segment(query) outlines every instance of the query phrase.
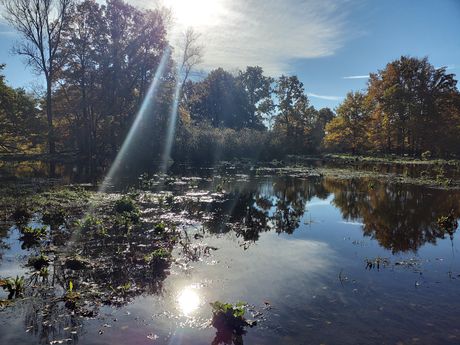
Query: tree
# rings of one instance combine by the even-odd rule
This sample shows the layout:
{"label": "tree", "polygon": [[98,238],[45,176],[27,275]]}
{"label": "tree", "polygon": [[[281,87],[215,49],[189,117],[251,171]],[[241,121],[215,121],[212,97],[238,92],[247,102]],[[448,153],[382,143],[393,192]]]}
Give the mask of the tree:
{"label": "tree", "polygon": [[249,113],[248,126],[255,128],[263,128],[263,116],[269,113],[273,107],[273,101],[271,97],[272,90],[270,85],[274,82],[274,78],[263,76],[263,69],[258,66],[253,67],[247,66],[245,71],[240,71],[238,77],[238,81],[244,89],[248,97]]}
{"label": "tree", "polygon": [[321,109],[317,112],[315,121],[314,126],[312,130],[312,139],[313,145],[316,150],[319,150],[324,138],[325,134],[326,124],[332,121],[335,116],[334,112],[330,109],[326,107]]}
{"label": "tree", "polygon": [[250,114],[248,96],[235,77],[230,73],[221,68],[219,68],[210,72],[204,80],[193,84],[187,87],[187,106],[192,116],[195,121],[206,121],[215,127],[227,127],[237,129],[250,126]]}
{"label": "tree", "polygon": [[71,132],[79,152],[89,161],[91,171],[95,170],[93,164],[96,149],[95,145],[97,134],[98,113],[97,109],[101,79],[100,66],[102,58],[107,51],[107,27],[103,18],[103,8],[93,1],[86,0],[74,7],[70,15],[71,19],[67,29],[63,33],[63,42],[60,48],[61,54],[67,57],[60,76],[61,86],[57,91],[59,99],[66,100],[66,104],[58,103],[63,116],[72,116],[72,126]]}
{"label": "tree", "polygon": [[[7,85],[3,75],[0,75],[0,152],[4,152],[13,153],[29,151],[33,147],[41,143],[40,132],[43,128],[40,120],[37,100],[29,95],[22,89],[14,89]],[[0,71],[4,69],[4,65],[0,65]]]}
{"label": "tree", "polygon": [[433,130],[439,127],[443,105],[457,93],[456,82],[452,74],[447,74],[445,68],[436,68],[428,62],[427,58],[420,59],[412,57],[403,56],[399,59],[391,62],[384,69],[370,75],[368,90],[368,98],[373,110],[372,114],[371,137],[372,145],[378,149],[401,154],[406,153],[420,153],[426,150],[431,150],[439,145],[435,143],[438,139]]}
{"label": "tree", "polygon": [[64,56],[58,54],[61,43],[62,33],[70,18],[69,13],[72,4],[72,0],[2,0],[6,11],[6,18],[11,25],[22,35],[23,41],[16,46],[14,51],[18,54],[26,57],[27,63],[39,73],[43,73],[46,81],[46,110],[48,126],[48,139],[49,153],[53,155],[56,151],[53,120],[52,101],[52,96],[53,84],[57,73],[62,64]]}
{"label": "tree", "polygon": [[[63,42],[60,49],[61,53],[66,59],[59,77],[55,103],[58,117],[61,121],[60,133],[64,133],[64,144],[68,149],[77,150],[86,163],[92,163],[96,157],[101,158],[114,157],[123,141],[143,101],[155,103],[142,126],[142,137],[138,134],[136,140],[144,140],[145,147],[156,147],[153,143],[161,139],[170,101],[170,85],[174,79],[172,68],[172,62],[168,53],[169,47],[166,35],[164,12],[159,10],[142,11],[119,0],[108,1],[106,7],[91,0],[87,0],[76,5],[73,9],[68,27],[63,33]],[[162,78],[166,83],[158,91],[153,99],[145,100],[148,89],[159,66],[162,56],[168,54]]]}
{"label": "tree", "polygon": [[179,81],[182,89],[184,85],[185,85],[188,79],[193,68],[202,62],[203,54],[203,47],[197,43],[199,42],[200,35],[193,30],[193,28],[189,28],[184,32],[182,51],[182,57],[180,61],[179,71],[180,75],[180,79]]}
{"label": "tree", "polygon": [[316,111],[313,107],[309,105],[309,101],[304,90],[303,83],[295,76],[283,76],[278,79],[275,90],[275,94],[278,102],[277,107],[278,111],[276,117],[274,130],[281,135],[288,146],[291,153],[300,153],[307,149],[311,149],[311,132],[313,128],[316,116]]}
{"label": "tree", "polygon": [[324,140],[326,147],[333,147],[348,151],[355,153],[359,151],[363,151],[367,146],[366,130],[369,117],[369,112],[365,104],[366,96],[363,92],[349,92],[344,100],[336,110],[337,116],[334,118],[327,124],[325,129],[326,133]]}

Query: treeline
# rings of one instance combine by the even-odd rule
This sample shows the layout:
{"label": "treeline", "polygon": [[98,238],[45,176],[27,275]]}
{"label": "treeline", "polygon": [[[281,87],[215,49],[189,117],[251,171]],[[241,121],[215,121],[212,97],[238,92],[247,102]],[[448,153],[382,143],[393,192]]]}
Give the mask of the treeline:
{"label": "treeline", "polygon": [[[262,67],[253,66],[233,74],[221,68],[211,71],[201,80],[189,80],[191,71],[201,59],[201,50],[192,31],[186,33],[182,50],[174,53],[167,39],[167,31],[170,24],[170,14],[166,9],[140,10],[120,0],[108,0],[104,6],[92,0],[77,2],[69,0],[4,0],[6,17],[22,36],[22,41],[13,49],[46,79],[46,92],[33,95],[11,88],[0,78],[0,151],[12,153],[30,153],[47,152],[54,156],[72,152],[93,171],[99,167],[108,167],[119,151],[140,108],[145,114],[133,139],[129,163],[149,166],[163,159],[169,124],[178,103],[178,114],[170,159],[200,163],[243,157],[266,160],[293,154],[299,155],[330,151],[418,154],[428,151],[438,155],[460,153],[460,98],[453,75],[447,74],[444,68],[434,68],[427,60],[404,57],[387,65],[384,70],[371,74],[366,92],[351,92],[335,112],[327,108],[317,110],[310,103],[303,85],[296,76],[282,76],[276,79],[265,75]],[[155,93],[148,92],[152,83],[158,86]]]}
{"label": "treeline", "polygon": [[456,86],[457,82],[452,74],[448,74],[445,67],[436,68],[428,62],[427,58],[421,59],[403,56],[399,59],[389,63],[386,68],[370,75],[366,92],[349,92],[342,104],[336,110],[337,115],[326,127],[325,146],[332,150],[356,153],[358,152],[389,153],[419,155],[423,154],[441,156],[460,153],[460,94]]}
{"label": "treeline", "polygon": [[334,113],[328,108],[317,110],[310,104],[302,84],[296,76],[281,76],[276,80],[263,74],[262,67],[248,67],[234,75],[220,68],[213,70],[201,81],[190,81],[185,84],[181,110],[181,124],[179,134],[176,139],[175,156],[181,159],[196,161],[207,159],[215,160],[220,158],[247,157],[261,159],[281,158],[288,154],[305,154],[318,152],[321,146],[326,124],[334,117]]}

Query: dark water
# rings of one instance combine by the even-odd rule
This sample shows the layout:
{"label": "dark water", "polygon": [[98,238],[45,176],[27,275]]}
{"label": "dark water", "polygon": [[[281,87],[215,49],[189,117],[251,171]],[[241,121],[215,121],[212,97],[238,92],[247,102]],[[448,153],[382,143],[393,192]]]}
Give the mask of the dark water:
{"label": "dark water", "polygon": [[[403,184],[389,184],[370,179],[297,178],[281,176],[250,177],[245,174],[201,180],[185,179],[173,183],[167,188],[175,195],[173,206],[163,217],[179,220],[191,241],[187,246],[179,245],[173,250],[176,260],[158,282],[152,282],[129,302],[118,307],[101,305],[98,314],[93,317],[74,316],[63,307],[45,307],[35,295],[0,311],[0,344],[70,343],[91,344],[207,344],[230,343],[241,344],[241,340],[216,338],[216,329],[210,326],[211,309],[208,303],[217,300],[228,302],[246,301],[251,307],[245,316],[259,320],[257,326],[249,329],[242,339],[244,344],[460,344],[460,269],[458,236],[455,232],[445,233],[437,225],[437,219],[452,212],[458,217],[460,213],[460,192]],[[0,277],[28,273],[23,265],[30,251],[21,249],[17,232],[13,226],[6,233],[3,242],[11,247],[1,251]],[[139,280],[148,279],[149,275],[126,263],[126,270],[108,270],[101,279],[115,280],[125,276]],[[94,254],[117,257],[107,244]]]}

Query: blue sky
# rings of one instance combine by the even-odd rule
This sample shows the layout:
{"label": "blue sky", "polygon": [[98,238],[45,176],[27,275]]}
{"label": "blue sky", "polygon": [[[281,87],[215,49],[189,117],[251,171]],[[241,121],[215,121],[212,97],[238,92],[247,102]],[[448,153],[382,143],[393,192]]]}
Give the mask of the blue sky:
{"label": "blue sky", "polygon": [[[303,81],[311,102],[316,107],[336,107],[348,91],[364,89],[366,85],[366,78],[345,79],[352,76],[363,76],[383,68],[386,63],[403,55],[422,57],[426,55],[434,66],[448,66],[451,73],[460,74],[460,0],[367,0],[170,0],[160,0],[176,14],[170,38],[173,45],[178,44],[180,33],[186,27],[193,26],[201,35],[201,43],[204,47],[204,61],[200,68],[205,71],[221,66],[232,71],[251,65],[261,65],[269,75],[276,76],[283,74],[296,74]],[[17,37],[3,20],[0,24],[0,62],[8,64],[4,73],[12,86],[29,88],[34,84],[39,84],[39,80],[23,63],[19,57],[10,54],[10,50]],[[133,5],[147,7],[158,6],[151,1],[129,0]]]}

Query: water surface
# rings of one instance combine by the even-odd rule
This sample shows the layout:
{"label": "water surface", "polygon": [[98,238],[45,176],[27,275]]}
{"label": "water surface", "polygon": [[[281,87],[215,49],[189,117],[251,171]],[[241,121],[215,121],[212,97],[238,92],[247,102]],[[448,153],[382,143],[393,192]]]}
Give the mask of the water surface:
{"label": "water surface", "polygon": [[[86,248],[92,255],[108,257],[113,266],[92,279],[115,282],[134,281],[143,286],[128,302],[115,306],[100,305],[98,314],[88,317],[74,315],[63,306],[47,302],[44,296],[31,295],[0,312],[0,344],[70,343],[93,344],[212,344],[224,343],[269,344],[460,344],[460,302],[460,267],[457,234],[442,232],[437,225],[438,218],[452,213],[460,215],[459,192],[411,185],[382,182],[369,178],[348,178],[229,175],[193,179],[189,177],[175,180],[158,188],[169,191],[171,207],[160,216],[178,223],[184,239],[173,250],[175,261],[160,276],[138,269],[134,263],[117,263],[117,254],[108,242],[97,248]],[[209,303],[216,300],[230,302],[245,301],[249,305],[246,317],[258,320],[257,326],[249,329],[242,339],[216,337],[216,329],[210,325],[211,311]],[[12,226],[3,230],[3,246],[0,256],[0,276],[29,275],[24,265],[34,249],[21,249],[17,228]],[[49,284],[50,290],[62,292],[65,288],[57,281]],[[157,193],[154,187],[142,193]],[[149,217],[149,211],[144,209],[144,217]]]}

